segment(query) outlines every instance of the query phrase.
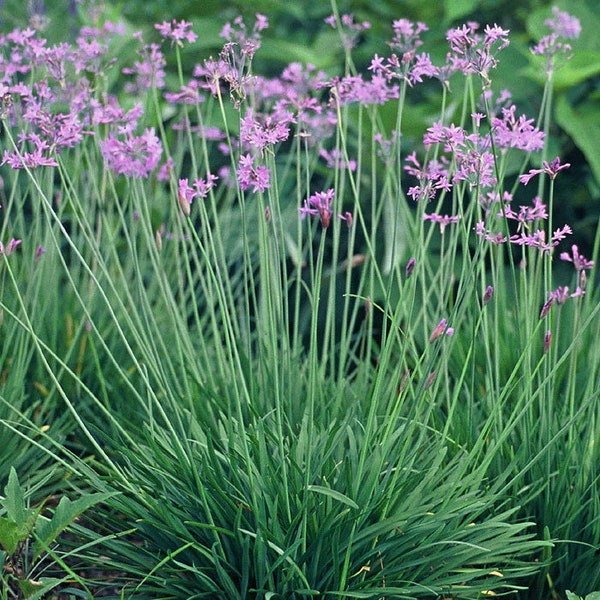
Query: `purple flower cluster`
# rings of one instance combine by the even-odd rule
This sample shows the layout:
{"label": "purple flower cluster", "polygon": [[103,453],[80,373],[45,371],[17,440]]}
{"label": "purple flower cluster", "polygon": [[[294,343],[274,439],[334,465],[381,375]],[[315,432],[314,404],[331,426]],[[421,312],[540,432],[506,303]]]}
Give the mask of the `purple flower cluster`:
{"label": "purple flower cluster", "polygon": [[566,40],[573,40],[579,37],[581,30],[581,25],[579,19],[561,11],[557,6],[552,9],[552,18],[546,19],[544,23],[550,29],[551,33],[543,37],[531,50],[533,55],[539,56],[543,59],[545,72],[549,76],[566,61],[570,60],[572,47]]}
{"label": "purple flower cluster", "polygon": [[318,217],[320,220],[323,228],[327,228],[330,224],[333,213],[331,206],[335,196],[335,192],[334,189],[329,189],[323,193],[323,191],[317,192],[304,201],[304,205],[299,210],[299,211],[303,219],[309,216]]}
{"label": "purple flower cluster", "polygon": [[[141,103],[128,111],[121,108],[115,96],[108,94],[101,98],[96,94],[93,82],[114,60],[108,56],[112,38],[124,34],[124,27],[107,22],[100,28],[83,27],[74,46],[64,43],[52,47],[32,29],[15,30],[6,36],[0,36],[0,42],[7,50],[9,60],[0,59],[0,88],[4,96],[15,99],[5,110],[5,118],[11,127],[20,129],[15,150],[4,150],[2,162],[15,169],[58,166],[57,156],[66,149],[76,147],[88,136],[99,137],[97,126],[104,126],[107,131],[105,139],[98,142],[106,167],[120,174],[137,177],[146,177],[158,165],[162,152],[162,144],[152,129],[147,129],[140,136],[134,133],[142,114]],[[164,59],[155,45],[144,49],[150,60],[154,61],[154,68],[138,62],[130,72],[137,71],[138,79],[136,90],[162,84]]]}
{"label": "purple flower cluster", "polygon": [[165,21],[160,24],[155,24],[155,27],[165,40],[171,40],[172,43],[180,47],[183,47],[185,41],[192,43],[196,41],[197,35],[192,30],[192,23],[173,20],[169,22]]}
{"label": "purple flower cluster", "polygon": [[194,179],[193,186],[189,186],[188,178],[180,179],[178,182],[178,199],[183,212],[187,216],[189,216],[191,211],[191,205],[194,199],[199,198],[203,199],[207,197],[211,189],[215,188],[218,177],[208,172],[206,179]]}
{"label": "purple flower cluster", "polygon": [[137,136],[128,131],[121,135],[110,134],[107,138],[99,143],[101,152],[107,168],[112,169],[115,173],[140,178],[147,178],[151,172],[158,166],[162,155],[162,145],[153,128],[147,128],[142,135]]}
{"label": "purple flower cluster", "polygon": [[237,172],[237,179],[241,190],[244,191],[251,187],[253,192],[258,192],[263,193],[267,188],[271,187],[270,182],[270,171],[265,165],[255,165],[255,158],[248,154],[240,156]]}
{"label": "purple flower cluster", "polygon": [[447,60],[454,70],[461,71],[466,74],[474,73],[480,76],[484,82],[486,88],[490,86],[489,71],[497,66],[497,54],[509,44],[508,36],[509,32],[496,25],[486,25],[483,35],[478,32],[480,24],[474,23],[468,23],[459,28],[448,31],[446,36],[449,43],[451,52]]}
{"label": "purple flower cluster", "polygon": [[350,50],[356,46],[361,33],[371,28],[371,25],[367,20],[360,23],[354,21],[354,16],[351,14],[344,14],[339,17],[339,24],[336,15],[330,15],[324,21],[334,29],[338,29],[342,37],[342,42],[345,49]]}

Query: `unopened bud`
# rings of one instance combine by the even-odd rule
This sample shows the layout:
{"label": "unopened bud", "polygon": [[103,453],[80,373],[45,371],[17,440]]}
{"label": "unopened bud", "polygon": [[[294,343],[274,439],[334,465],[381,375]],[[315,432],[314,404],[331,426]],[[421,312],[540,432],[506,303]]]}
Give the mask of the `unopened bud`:
{"label": "unopened bud", "polygon": [[405,272],[405,274],[408,279],[414,270],[416,263],[416,259],[412,256],[408,261],[406,265]]}
{"label": "unopened bud", "polygon": [[191,205],[190,203],[183,194],[178,194],[178,200],[183,213],[187,217],[189,217],[191,213]]}
{"label": "unopened bud", "polygon": [[483,301],[483,305],[487,305],[492,297],[494,290],[495,289],[491,286],[487,286],[487,287],[484,294]]}
{"label": "unopened bud", "polygon": [[434,380],[436,375],[436,371],[432,371],[434,372],[431,372],[426,381],[424,385],[424,389],[428,389],[432,384]]}
{"label": "unopened bud", "polygon": [[544,342],[544,353],[547,353],[549,349],[551,343],[551,339],[552,335],[550,330],[548,330],[545,335]]}
{"label": "unopened bud", "polygon": [[447,321],[444,317],[438,324],[433,331],[429,339],[429,343],[432,343],[441,336],[442,336],[446,329],[447,325]]}
{"label": "unopened bud", "polygon": [[550,299],[545,302],[541,310],[539,319],[540,318],[541,319],[545,318],[548,314],[552,305],[553,305],[554,301],[554,297],[551,297]]}

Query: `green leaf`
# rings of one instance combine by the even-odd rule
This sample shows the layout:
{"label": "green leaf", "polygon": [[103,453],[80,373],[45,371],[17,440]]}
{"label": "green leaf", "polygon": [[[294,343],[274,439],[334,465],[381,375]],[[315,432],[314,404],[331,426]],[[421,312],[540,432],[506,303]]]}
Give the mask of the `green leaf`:
{"label": "green leaf", "polygon": [[585,597],[585,600],[600,600],[600,591],[596,591],[589,594]]}
{"label": "green leaf", "polygon": [[28,537],[29,531],[23,527],[23,522],[19,524],[13,521],[0,517],[0,546],[10,555],[14,554],[20,541],[24,541]]}
{"label": "green leaf", "polygon": [[330,497],[355,509],[359,509],[359,506],[352,500],[345,495],[338,491],[328,488],[322,486],[314,485],[309,485],[307,489],[311,491],[325,495]]}
{"label": "green leaf", "polygon": [[7,511],[8,519],[17,523],[24,521],[26,518],[27,508],[25,502],[23,490],[20,485],[16,471],[14,467],[11,467],[7,484],[5,488],[5,499],[4,504]]}
{"label": "green leaf", "polygon": [[571,137],[575,143],[585,156],[593,172],[596,181],[600,183],[600,155],[598,151],[598,140],[600,140],[600,112],[596,103],[590,102],[584,102],[573,108],[569,103],[567,98],[563,96],[558,100],[555,111],[556,121]]}
{"label": "green leaf", "polygon": [[106,493],[88,494],[77,500],[72,502],[67,496],[61,499],[51,519],[41,518],[37,521],[35,532],[37,539],[33,547],[33,557],[35,561],[40,555],[58,536],[63,531],[80,515],[90,507],[115,495],[115,493]]}
{"label": "green leaf", "polygon": [[[600,73],[600,52],[594,51],[581,51],[574,55],[572,59],[556,70],[553,75],[553,87],[557,90],[566,90],[595,76]],[[546,82],[546,76],[544,70],[543,61],[537,56],[530,56],[530,64],[520,71],[521,76],[526,77],[542,85]]]}
{"label": "green leaf", "polygon": [[47,578],[43,577],[38,581],[30,579],[26,580],[19,580],[19,586],[24,596],[28,600],[38,600],[54,588],[63,582],[63,579],[51,578]]}
{"label": "green leaf", "polygon": [[444,11],[448,21],[453,21],[473,12],[480,4],[479,0],[444,0]]}
{"label": "green leaf", "polygon": [[572,592],[567,590],[566,592],[567,600],[581,600],[581,598],[577,595]]}

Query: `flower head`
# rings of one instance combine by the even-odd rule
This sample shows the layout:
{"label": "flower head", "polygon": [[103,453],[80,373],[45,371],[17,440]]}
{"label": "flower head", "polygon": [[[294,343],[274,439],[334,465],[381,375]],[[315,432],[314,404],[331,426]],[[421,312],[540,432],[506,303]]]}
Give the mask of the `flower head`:
{"label": "flower head", "polygon": [[241,190],[245,191],[252,186],[252,192],[256,193],[258,191],[262,193],[270,186],[270,170],[263,165],[256,165],[253,157],[249,154],[245,154],[240,157],[238,165],[237,175],[237,179]]}
{"label": "flower head", "polygon": [[577,39],[581,32],[581,25],[580,20],[576,17],[572,16],[565,12],[560,11],[560,9],[556,6],[552,8],[552,18],[547,19],[543,22],[552,32],[566,39]]}
{"label": "flower head", "polygon": [[155,29],[157,29],[163,38],[172,40],[173,43],[180,47],[183,47],[183,42],[187,41],[190,43],[196,42],[197,36],[191,29],[192,27],[192,23],[182,20],[178,23],[174,18],[171,22],[165,21],[160,24],[155,24]]}
{"label": "flower head", "polygon": [[524,174],[519,177],[520,182],[526,185],[535,175],[546,173],[552,180],[555,179],[559,171],[566,169],[570,167],[570,163],[561,164],[558,156],[549,163],[547,161],[543,161],[543,168],[539,169],[533,169],[529,170],[528,174]]}
{"label": "flower head", "polygon": [[579,253],[577,245],[572,245],[571,250],[572,254],[563,251],[560,255],[561,260],[573,263],[575,270],[579,272],[585,270],[589,270],[594,266],[594,261],[586,259],[584,256]]}
{"label": "flower head", "polygon": [[158,166],[162,153],[162,145],[153,128],[149,128],[140,136],[136,136],[129,132],[125,132],[124,139],[112,134],[108,136],[106,140],[100,142],[100,149],[104,159],[106,167],[118,173],[139,178],[147,178],[152,170]]}
{"label": "flower head", "polygon": [[304,205],[298,210],[304,219],[307,215],[319,217],[322,225],[325,229],[329,226],[333,212],[331,207],[335,194],[335,190],[331,188],[324,192],[323,191],[317,192],[304,201]]}

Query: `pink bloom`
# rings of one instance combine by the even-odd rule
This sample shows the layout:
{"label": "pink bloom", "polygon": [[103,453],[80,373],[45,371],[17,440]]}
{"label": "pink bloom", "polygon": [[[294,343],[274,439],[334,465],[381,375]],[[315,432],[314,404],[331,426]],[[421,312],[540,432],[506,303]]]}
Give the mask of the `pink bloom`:
{"label": "pink bloom", "polygon": [[191,29],[192,27],[192,23],[181,20],[179,23],[174,19],[169,22],[165,21],[161,24],[155,24],[155,27],[164,39],[170,39],[176,44],[181,47],[183,46],[183,41],[186,40],[190,43],[196,42],[197,36]]}
{"label": "pink bloom", "polygon": [[572,16],[565,12],[561,12],[559,8],[555,6],[552,10],[553,17],[545,20],[544,23],[549,29],[559,36],[568,39],[577,39],[581,32],[581,25],[580,20],[576,17]]}
{"label": "pink bloom", "polygon": [[2,255],[9,256],[22,242],[22,240],[13,238],[5,247],[1,241],[0,244],[0,256]]}
{"label": "pink bloom", "polygon": [[345,221],[349,229],[350,227],[351,229],[353,222],[353,216],[351,212],[347,211],[343,214],[338,214],[337,216],[340,220]]}
{"label": "pink bloom", "polygon": [[559,171],[566,169],[570,167],[570,163],[560,164],[560,158],[558,156],[549,163],[547,161],[543,161],[543,168],[529,170],[529,174],[522,174],[519,179],[525,186],[536,175],[545,173],[553,180],[555,178]]}
{"label": "pink bloom", "polygon": [[325,149],[321,149],[319,153],[320,157],[324,159],[328,168],[331,169],[347,169],[351,171],[355,171],[357,167],[356,160],[350,158],[347,162],[341,151],[335,148],[330,152]]}
{"label": "pink bloom", "polygon": [[479,221],[476,225],[475,230],[477,236],[483,237],[486,241],[497,245],[505,243],[507,241],[507,237],[501,232],[495,233],[490,232],[485,226],[485,224],[483,221]]}
{"label": "pink bloom", "polygon": [[429,214],[425,213],[423,215],[423,219],[440,224],[440,232],[443,233],[447,225],[456,223],[460,220],[460,216],[438,215],[440,214],[433,213]]}
{"label": "pink bloom", "polygon": [[329,226],[331,218],[333,214],[331,207],[335,194],[335,190],[331,188],[325,192],[317,192],[304,201],[304,206],[299,209],[302,218],[304,218],[308,215],[318,217],[320,218],[322,226],[326,228]]}
{"label": "pink bloom", "polygon": [[119,174],[141,178],[147,178],[150,172],[158,166],[162,153],[162,145],[153,128],[147,130],[140,136],[135,136],[131,133],[125,133],[125,139],[120,139],[111,133],[106,140],[100,142],[100,149],[105,162],[105,166]]}
{"label": "pink bloom", "polygon": [[186,178],[184,179],[180,179],[178,183],[178,200],[183,212],[185,216],[189,216],[191,211],[190,206],[195,196],[194,190],[188,185],[188,179]]}
{"label": "pink bloom", "polygon": [[241,156],[238,163],[237,178],[241,190],[245,191],[251,186],[254,193],[258,192],[263,193],[270,185],[270,170],[263,165],[255,166],[253,157],[249,154]]}
{"label": "pink bloom", "polygon": [[140,53],[142,59],[135,62],[133,67],[129,68],[122,68],[123,74],[130,74],[136,76],[136,83],[126,85],[126,90],[130,93],[134,93],[153,88],[162,89],[165,84],[165,69],[166,62],[158,44],[148,44],[143,47]]}
{"label": "pink bloom", "polygon": [[32,152],[10,153],[5,149],[0,165],[7,164],[13,169],[34,168],[41,166],[57,167],[59,165],[54,158],[42,155],[42,149],[38,147]]}
{"label": "pink bloom", "polygon": [[589,260],[584,257],[579,253],[577,245],[572,245],[571,249],[572,251],[572,256],[566,252],[562,252],[560,255],[560,259],[568,262],[572,262],[576,271],[589,270],[593,267],[594,261]]}
{"label": "pink bloom", "polygon": [[447,321],[444,317],[434,329],[429,339],[429,343],[433,343],[438,338],[445,334],[451,337],[454,333],[454,328],[447,326]]}

